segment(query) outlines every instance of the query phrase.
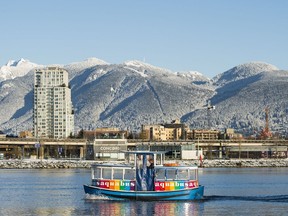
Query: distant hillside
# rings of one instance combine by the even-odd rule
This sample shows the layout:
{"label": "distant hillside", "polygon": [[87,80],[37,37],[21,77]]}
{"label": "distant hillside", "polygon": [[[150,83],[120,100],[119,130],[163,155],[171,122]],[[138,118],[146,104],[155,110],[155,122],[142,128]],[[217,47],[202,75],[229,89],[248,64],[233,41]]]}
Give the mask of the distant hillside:
{"label": "distant hillside", "polygon": [[279,70],[276,66],[262,62],[252,62],[250,63],[242,64],[235,67],[227,71],[216,76],[213,80],[216,86],[220,87],[229,83],[237,81],[248,78],[262,72],[267,71]]}
{"label": "distant hillside", "polygon": [[26,75],[29,71],[36,67],[41,67],[41,65],[38,65],[22,58],[23,59],[17,60],[19,61],[11,60],[7,63],[7,64],[0,67],[0,81],[2,81],[12,79]]}
{"label": "distant hillside", "polygon": [[[210,120],[211,124],[214,128],[221,128],[223,129],[229,127],[233,128],[240,132],[247,134],[252,134],[259,133],[265,126],[265,108],[269,108],[269,126],[274,132],[283,134],[286,133],[287,127],[287,122],[288,102],[287,98],[288,82],[288,71],[279,71],[270,71],[260,72],[256,75],[248,76],[240,80],[229,82],[216,89],[216,94],[211,99],[211,103],[216,106],[216,109],[212,111]],[[201,118],[202,120],[205,115],[205,111],[197,111],[193,112],[193,115],[185,119],[187,122],[191,122],[192,127],[198,125]],[[206,112],[206,123],[207,119],[207,109]]]}
{"label": "distant hillside", "polygon": [[[279,70],[274,66],[266,63],[256,62],[239,65],[217,76],[211,80],[200,73],[195,71],[175,72],[138,61],[127,61],[122,64],[110,64],[96,58],[92,58],[84,61],[60,66],[68,70],[72,92],[72,98],[75,109],[75,126],[76,132],[82,128],[91,129],[98,127],[117,127],[132,130],[139,130],[142,124],[153,124],[164,123],[179,118],[183,122],[194,128],[208,128],[208,116],[212,127],[220,129],[230,127],[249,133],[259,130],[264,127],[265,107],[269,107],[269,121],[271,128],[279,133],[285,129],[287,106],[288,72]],[[8,133],[23,130],[32,129],[33,79],[33,69],[40,66],[35,64],[20,69],[18,63],[14,62],[8,67],[13,67],[13,76],[5,76],[6,71],[0,70],[0,77],[4,78],[0,82],[0,128]],[[217,107],[208,115],[207,112],[207,100]]]}

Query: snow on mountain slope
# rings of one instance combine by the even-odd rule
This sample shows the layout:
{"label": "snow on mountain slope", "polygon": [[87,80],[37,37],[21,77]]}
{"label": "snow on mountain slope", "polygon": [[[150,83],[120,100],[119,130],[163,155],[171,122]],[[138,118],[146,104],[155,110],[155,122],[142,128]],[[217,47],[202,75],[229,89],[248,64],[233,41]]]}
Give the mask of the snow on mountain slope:
{"label": "snow on mountain slope", "polygon": [[250,63],[242,64],[235,67],[225,72],[218,75],[214,78],[213,79],[214,83],[219,87],[231,82],[247,78],[248,77],[252,76],[264,71],[269,71],[280,70],[275,66],[267,63],[261,62],[252,62]]}
{"label": "snow on mountain slope", "polygon": [[[210,121],[213,128],[221,129],[231,127],[239,131],[263,126],[265,117],[264,110],[266,106],[270,107],[271,130],[277,130],[278,125],[288,125],[286,117],[288,113],[288,83],[288,72],[276,70],[275,66],[264,63],[250,63],[237,66],[221,74],[213,79],[214,83],[200,73],[191,71],[185,72],[174,72],[138,61],[128,61],[121,64],[110,64],[97,59],[93,58],[82,62],[72,63],[64,66],[68,71],[71,85],[73,106],[75,107],[75,128],[77,133],[81,128],[90,129],[98,127],[118,127],[123,129],[138,130],[142,124],[157,124],[171,121],[179,117],[182,122],[193,128],[207,128],[207,99],[211,101],[216,108],[211,115]],[[33,70],[24,75],[15,78],[0,82],[0,129],[9,132],[32,129],[33,105]],[[11,61],[7,66],[17,68],[20,63]]]}
{"label": "snow on mountain slope", "polygon": [[163,73],[172,73],[172,71],[167,69],[161,68],[147,63],[136,60],[131,60],[129,61],[125,61],[122,65],[127,68],[129,68],[132,70],[136,71],[143,76],[145,76],[152,73],[152,74],[156,75],[154,76],[160,75]]}
{"label": "snow on mountain slope", "polygon": [[[152,71],[151,67],[143,65],[137,68],[133,66],[133,71],[131,65],[128,68],[126,65],[120,64],[121,65],[99,66],[88,69],[71,80],[72,86],[73,101],[77,112],[75,119],[77,125],[85,128],[106,127],[112,126],[119,127],[124,129],[128,127],[139,129],[142,124],[147,124],[163,122],[169,122],[173,119],[178,118],[190,111],[192,106],[197,106],[210,97],[213,92],[197,87],[185,78],[176,75],[170,72],[164,72],[165,70]],[[88,77],[93,76],[102,70],[107,72],[93,80]],[[150,71],[143,77],[143,70]],[[80,79],[82,84],[78,85]]]}
{"label": "snow on mountain slope", "polygon": [[210,79],[206,77],[201,73],[197,71],[185,71],[183,72],[176,72],[176,75],[182,77],[184,77],[191,80],[193,84],[197,85],[201,85],[210,86],[212,87],[212,83],[211,79]]}
{"label": "snow on mountain slope", "polygon": [[167,71],[171,72],[170,70],[162,68],[149,64],[148,63],[137,60],[128,60],[130,61],[125,61],[123,64],[127,66],[130,66],[136,68],[145,68],[146,70],[150,69],[148,70],[157,71],[164,71],[169,72]]}
{"label": "snow on mountain slope", "polygon": [[273,71],[273,73],[269,72],[263,72],[255,75],[255,81],[251,83],[235,93],[233,96],[222,101],[217,105],[219,114],[215,116],[217,120],[224,119],[220,116],[225,115],[225,120],[223,121],[223,125],[229,125],[239,131],[248,132],[252,133],[255,128],[259,131],[264,128],[265,122],[265,108],[269,107],[269,121],[270,129],[275,132],[280,130],[287,130],[287,121],[288,93],[288,71]]}
{"label": "snow on mountain slope", "polygon": [[99,65],[108,65],[108,63],[102,60],[97,58],[92,57],[80,62],[74,62],[70,64],[63,66],[69,73],[69,78],[72,79],[76,74],[76,73],[80,72],[85,69]]}
{"label": "snow on mountain slope", "polygon": [[[5,131],[18,130],[27,130],[32,128],[32,124],[33,102],[33,91],[34,73],[31,71],[25,75],[17,78],[4,81],[0,83],[0,107],[1,105],[0,114],[0,125],[1,129]],[[29,119],[29,121],[26,120]]]}
{"label": "snow on mountain slope", "polygon": [[21,59],[17,61],[13,60],[8,61],[8,63],[0,68],[0,81],[2,81],[12,79],[26,75],[28,72],[37,67],[41,67],[41,65],[38,65],[22,58]]}

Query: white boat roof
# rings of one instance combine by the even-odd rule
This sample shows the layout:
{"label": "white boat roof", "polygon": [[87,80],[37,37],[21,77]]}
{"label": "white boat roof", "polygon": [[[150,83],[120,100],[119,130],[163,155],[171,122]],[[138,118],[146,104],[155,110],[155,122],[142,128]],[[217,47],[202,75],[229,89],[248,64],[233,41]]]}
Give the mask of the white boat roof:
{"label": "white boat roof", "polygon": [[168,152],[169,151],[146,151],[140,150],[142,151],[122,151],[123,153],[134,154],[148,155],[157,154],[164,154]]}
{"label": "white boat roof", "polygon": [[166,165],[162,166],[163,165],[157,166],[156,164],[155,168],[156,170],[159,169],[163,169],[174,170],[179,169],[177,170],[182,169],[188,169],[192,170],[191,169],[193,170],[198,169],[198,166],[194,165],[186,165],[170,166],[164,166]]}

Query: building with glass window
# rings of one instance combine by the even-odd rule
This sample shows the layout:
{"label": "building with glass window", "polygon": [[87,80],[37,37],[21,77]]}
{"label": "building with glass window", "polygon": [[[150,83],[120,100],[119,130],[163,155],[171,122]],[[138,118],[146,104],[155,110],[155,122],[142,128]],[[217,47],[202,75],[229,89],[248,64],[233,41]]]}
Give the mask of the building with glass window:
{"label": "building with glass window", "polygon": [[34,137],[39,138],[66,138],[74,134],[74,113],[71,98],[71,90],[68,83],[68,72],[64,69],[57,67],[49,67],[42,69],[36,69],[34,77],[34,98],[33,121],[33,127]]}

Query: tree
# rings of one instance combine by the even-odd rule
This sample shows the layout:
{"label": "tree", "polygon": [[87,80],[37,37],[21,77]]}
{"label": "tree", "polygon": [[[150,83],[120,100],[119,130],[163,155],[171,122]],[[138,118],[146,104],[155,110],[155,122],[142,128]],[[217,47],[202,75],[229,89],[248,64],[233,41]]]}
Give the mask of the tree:
{"label": "tree", "polygon": [[82,139],[84,138],[84,130],[82,128],[78,133],[77,138]]}

